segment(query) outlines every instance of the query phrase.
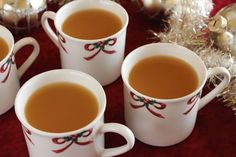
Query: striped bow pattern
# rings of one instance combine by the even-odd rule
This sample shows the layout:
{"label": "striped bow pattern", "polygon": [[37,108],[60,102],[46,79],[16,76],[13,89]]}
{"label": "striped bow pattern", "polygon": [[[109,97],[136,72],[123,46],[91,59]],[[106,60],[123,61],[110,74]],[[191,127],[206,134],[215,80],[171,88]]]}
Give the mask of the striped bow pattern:
{"label": "striped bow pattern", "polygon": [[143,97],[141,97],[137,95],[136,95],[132,92],[130,92],[130,95],[133,100],[137,102],[138,103],[134,104],[130,103],[131,107],[135,109],[143,108],[143,107],[147,109],[150,113],[157,117],[165,119],[163,118],[166,118],[157,111],[162,110],[166,108],[166,104],[158,102],[155,100],[150,100]]}
{"label": "striped bow pattern", "polygon": [[92,129],[91,129],[84,131],[78,134],[69,136],[67,137],[53,138],[52,141],[53,143],[61,145],[62,144],[68,143],[67,144],[65,147],[55,150],[51,150],[56,153],[60,153],[64,151],[70,147],[73,143],[79,145],[87,145],[93,142],[92,140],[84,141],[79,142],[79,139],[88,137],[89,136],[92,134]]}

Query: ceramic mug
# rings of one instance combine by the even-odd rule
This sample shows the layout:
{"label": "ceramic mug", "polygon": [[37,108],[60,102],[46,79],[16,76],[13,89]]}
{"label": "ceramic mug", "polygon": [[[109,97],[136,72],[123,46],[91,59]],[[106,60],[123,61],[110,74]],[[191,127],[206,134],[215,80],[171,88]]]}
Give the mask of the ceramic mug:
{"label": "ceramic mug", "polygon": [[[117,3],[109,0],[80,0],[78,1],[73,1],[63,6],[55,13],[51,11],[46,11],[42,16],[41,22],[44,29],[47,34],[54,43],[59,49],[62,68],[67,69],[72,69],[81,71],[85,72],[89,74],[99,81],[102,85],[106,85],[111,83],[117,79],[120,75],[120,71],[122,63],[124,58],[124,54],[126,39],[126,32],[129,18],[127,13],[125,9]],[[113,13],[119,17],[122,22],[122,28],[116,33],[110,36],[101,39],[91,40],[85,40],[76,38],[69,36],[62,31],[62,26],[64,21],[72,14],[78,11],[92,8],[97,8],[105,10]],[[53,20],[56,30],[56,34],[52,29],[48,23],[49,19]],[[93,25],[96,26],[96,24]]]}
{"label": "ceramic mug", "polygon": [[[27,81],[21,88],[18,93],[16,97],[15,104],[15,111],[18,118],[22,125],[23,130],[25,138],[27,144],[30,157],[56,157],[60,156],[79,157],[92,157],[103,156],[105,157],[118,155],[124,153],[132,148],[134,144],[135,140],[134,136],[130,129],[123,125],[116,123],[104,123],[104,114],[106,106],[106,98],[105,93],[101,85],[94,78],[89,75],[85,73],[73,70],[67,69],[60,69],[58,70],[53,70],[39,74]],[[54,133],[43,131],[33,127],[27,122],[25,115],[25,108],[27,101],[32,93],[41,87],[56,82],[66,82],[78,84],[86,88],[92,92],[98,100],[99,110],[96,118],[84,127],[73,131],[61,133]],[[104,149],[104,133],[111,132],[119,134],[125,139],[127,143],[121,146],[113,148]]]}
{"label": "ceramic mug", "polygon": [[[124,94],[125,116],[125,120],[127,125],[133,132],[136,138],[147,144],[155,146],[168,146],[176,144],[187,138],[191,133],[194,127],[198,111],[214,98],[219,93],[227,86],[230,80],[230,75],[227,69],[220,67],[213,68],[208,71],[203,61],[195,53],[188,49],[178,45],[169,43],[155,43],[151,44],[145,45],[134,50],[126,57],[123,63],[121,73],[124,84]],[[191,65],[195,70],[199,79],[198,87],[192,92],[185,96],[173,99],[160,99],[147,96],[132,88],[128,80],[129,74],[134,65],[139,61],[147,57],[155,56],[162,55],[176,57],[185,61]],[[218,74],[223,76],[222,82],[206,95],[201,98],[202,90],[208,78]]]}
{"label": "ceramic mug", "polygon": [[[5,40],[9,49],[9,50],[6,56],[1,60],[0,61],[0,115],[4,113],[10,109],[14,104],[15,97],[20,87],[20,83],[19,80],[26,70],[27,70],[37,57],[39,53],[40,49],[38,42],[34,39],[30,37],[26,37],[22,39],[15,43],[14,44],[14,39],[10,31],[3,26],[0,25],[0,37]],[[18,50],[27,45],[31,45],[33,46],[33,50],[29,57],[25,60],[25,61],[18,69],[16,68],[15,59],[15,54],[19,52]]]}

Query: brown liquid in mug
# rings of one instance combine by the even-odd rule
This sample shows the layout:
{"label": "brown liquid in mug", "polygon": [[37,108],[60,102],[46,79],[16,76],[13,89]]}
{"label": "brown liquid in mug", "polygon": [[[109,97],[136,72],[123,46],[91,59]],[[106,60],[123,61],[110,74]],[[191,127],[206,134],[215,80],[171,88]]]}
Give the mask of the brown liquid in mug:
{"label": "brown liquid in mug", "polygon": [[2,60],[7,56],[9,49],[7,42],[2,38],[0,36],[0,62]]}
{"label": "brown liquid in mug", "polygon": [[82,86],[75,84],[71,83],[67,83],[54,83],[43,87],[34,92],[30,97],[26,105],[25,112],[26,118],[29,123],[34,127],[40,130],[48,132],[60,133],[79,129],[90,123],[94,119],[95,119],[98,113],[98,102],[94,94],[86,88]]}
{"label": "brown liquid in mug", "polygon": [[198,78],[197,74],[191,65],[182,60],[178,59],[174,57],[162,56],[153,56],[155,57],[150,57],[142,60],[137,63],[132,69],[129,75],[129,82],[132,87],[136,90],[143,94],[151,97],[165,99],[178,98],[189,94],[195,90],[198,86]]}
{"label": "brown liquid in mug", "polygon": [[67,18],[64,22],[62,26],[62,31],[66,34],[68,35],[76,38],[89,40],[94,39],[98,39],[102,38],[107,37],[116,33],[122,28],[122,23],[119,17],[113,13],[111,12],[99,9],[88,9],[80,11],[74,13]]}

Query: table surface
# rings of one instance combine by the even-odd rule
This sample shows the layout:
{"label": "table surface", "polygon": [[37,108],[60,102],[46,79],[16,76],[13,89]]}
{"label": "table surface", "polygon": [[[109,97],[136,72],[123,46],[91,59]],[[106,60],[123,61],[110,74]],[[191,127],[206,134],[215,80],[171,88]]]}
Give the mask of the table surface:
{"label": "table surface", "polygon": [[[236,117],[230,108],[224,107],[223,103],[215,99],[205,107],[200,111],[199,111],[195,127],[191,135],[184,141],[176,145],[167,147],[153,147],[136,140],[134,148],[128,152],[119,156],[126,157],[134,156],[139,157],[143,156],[174,157],[188,157],[192,156],[201,157],[236,157]],[[6,113],[0,116],[0,157],[27,157],[28,155],[27,148],[24,139],[20,124],[15,115],[14,108],[13,108]],[[25,36],[32,36],[39,42],[41,49],[40,54],[34,63],[27,71],[21,79],[21,84],[22,84],[32,77],[42,72],[54,69],[57,69],[61,67],[60,63],[59,52],[57,48],[47,36],[41,27],[40,28]],[[150,21],[133,7],[133,3],[129,0],[121,4],[128,10],[130,18],[127,35],[126,51],[126,55],[134,49],[144,44],[152,42],[148,37],[149,36],[147,32],[148,29],[159,29],[159,23],[157,22]],[[120,78],[113,83],[104,87],[107,97],[107,106],[105,116],[105,122],[115,122],[125,124],[124,119],[123,92],[122,81]],[[112,147],[124,144],[124,140],[117,135],[108,133],[106,136],[106,147]],[[231,3],[236,2],[236,0],[214,0],[215,6],[213,10],[212,15],[221,8]],[[31,48],[25,47],[16,57],[17,66],[23,62],[30,52]],[[24,36],[15,36],[16,41]]]}

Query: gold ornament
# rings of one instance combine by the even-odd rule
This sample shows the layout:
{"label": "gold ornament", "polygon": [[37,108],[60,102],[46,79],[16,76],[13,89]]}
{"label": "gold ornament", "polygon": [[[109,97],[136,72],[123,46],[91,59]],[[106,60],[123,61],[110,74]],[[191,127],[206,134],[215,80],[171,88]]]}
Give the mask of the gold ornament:
{"label": "gold ornament", "polygon": [[30,32],[33,28],[37,28],[40,24],[40,20],[42,12],[46,9],[47,5],[46,4],[46,0],[4,0],[0,1],[0,24],[1,24],[7,27],[13,32],[17,34],[20,33]]}
{"label": "gold ornament", "polygon": [[233,3],[221,9],[216,15],[211,18],[208,26],[210,31],[210,36],[213,41],[214,45],[215,46],[223,51],[228,52],[229,52],[234,56],[236,57],[236,3]]}

